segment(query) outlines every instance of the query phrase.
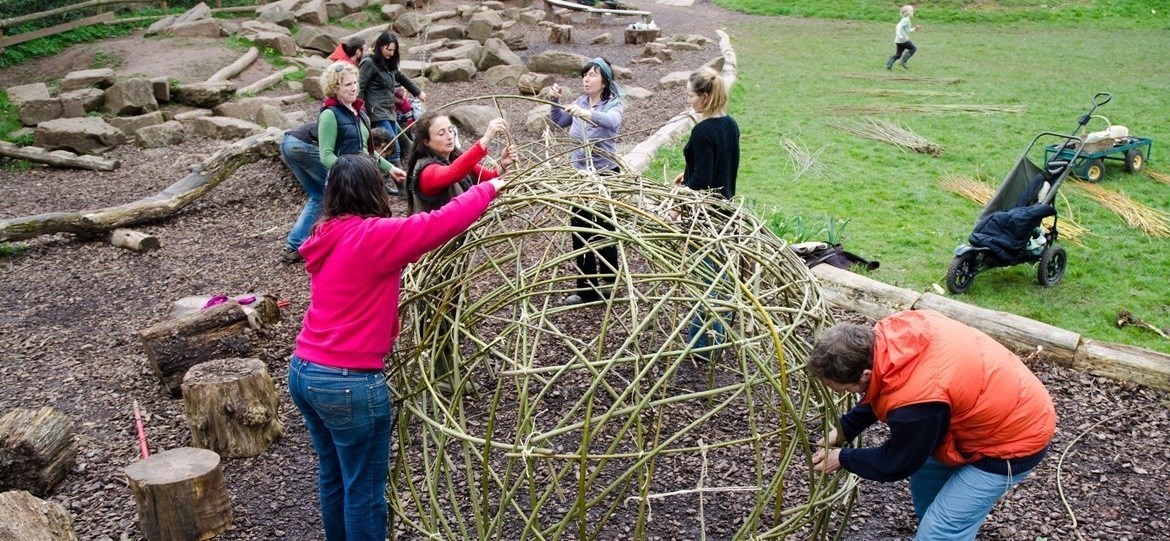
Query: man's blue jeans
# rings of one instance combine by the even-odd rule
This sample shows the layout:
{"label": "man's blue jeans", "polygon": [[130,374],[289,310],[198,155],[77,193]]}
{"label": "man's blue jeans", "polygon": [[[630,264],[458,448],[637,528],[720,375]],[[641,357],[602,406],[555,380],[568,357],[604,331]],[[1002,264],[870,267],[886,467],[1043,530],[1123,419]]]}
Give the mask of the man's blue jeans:
{"label": "man's blue jeans", "polygon": [[[391,138],[397,137],[400,131],[397,123],[389,120],[379,120],[371,122],[374,128],[378,127],[386,129],[389,133]],[[389,153],[385,156],[388,161],[397,163],[401,157],[400,146],[396,139],[389,149]]]}
{"label": "man's blue jeans", "polygon": [[280,151],[282,161],[288,166],[309,197],[286,241],[286,247],[296,251],[309,236],[313,225],[317,219],[323,203],[324,192],[328,171],[321,162],[317,146],[300,140],[286,133],[282,140]]}
{"label": "man's blue jeans", "polygon": [[359,371],[329,367],[309,362],[292,356],[289,369],[289,391],[293,401],[303,416],[319,460],[319,494],[322,519],[327,541],[384,541],[388,533],[388,512],[386,496],[391,430],[392,409],[385,375],[380,371]]}
{"label": "man's blue jeans", "polygon": [[949,467],[930,457],[922,467],[909,478],[912,500],[920,523],[914,541],[970,541],[975,539],[980,527],[996,502],[1014,486],[1031,474],[1032,470],[1007,476],[983,471],[973,466]]}

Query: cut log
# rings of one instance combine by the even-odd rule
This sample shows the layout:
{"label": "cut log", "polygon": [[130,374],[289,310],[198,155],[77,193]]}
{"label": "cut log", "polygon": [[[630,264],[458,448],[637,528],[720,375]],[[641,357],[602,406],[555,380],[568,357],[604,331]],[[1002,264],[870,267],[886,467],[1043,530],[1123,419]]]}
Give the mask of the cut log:
{"label": "cut log", "polygon": [[184,447],[158,453],[128,466],[125,471],[138,506],[140,528],[148,541],[189,541],[210,539],[230,527],[232,514],[219,456],[211,450]]}
{"label": "cut log", "polygon": [[159,249],[161,245],[157,237],[148,234],[133,230],[124,228],[119,228],[111,232],[109,241],[111,245],[133,251],[139,253],[144,253]]}
{"label": "cut log", "polygon": [[0,540],[23,541],[74,541],[78,539],[73,528],[70,515],[61,504],[38,499],[26,491],[11,491],[0,494]]}
{"label": "cut log", "polygon": [[1077,351],[1071,367],[1077,370],[1117,380],[1134,382],[1157,389],[1170,391],[1170,355],[1160,353],[1131,346],[1096,341],[1085,339]]}
{"label": "cut log", "polygon": [[633,29],[627,28],[624,32],[624,44],[640,45],[653,42],[661,36],[661,29]]}
{"label": "cut log", "polygon": [[278,154],[278,144],[283,135],[283,130],[271,128],[266,131],[232,143],[205,160],[190,174],[159,192],[135,202],[108,208],[75,212],[55,212],[0,220],[0,243],[29,239],[42,235],[66,232],[84,236],[97,236],[114,229],[169,218],[229,177],[240,166],[265,158],[275,158]]}
{"label": "cut log", "polygon": [[258,359],[231,358],[212,361],[197,365],[188,370],[182,384],[184,411],[192,436],[192,445],[214,451],[224,457],[251,457],[262,453],[280,436],[284,428],[277,415],[279,400],[274,384],[263,362]]}
{"label": "cut log", "polygon": [[0,141],[0,156],[21,159],[49,165],[60,168],[69,168],[107,172],[117,170],[120,166],[120,161],[107,159],[89,155],[77,155],[63,151],[49,152],[39,147],[21,147],[6,141]]}
{"label": "cut log", "polygon": [[284,76],[291,73],[296,72],[298,68],[294,66],[290,66],[267,76],[251,84],[237,90],[237,95],[255,94],[263,91],[275,84],[283,80]]}
{"label": "cut log", "polygon": [[251,47],[238,59],[231,64],[223,68],[208,78],[208,81],[227,81],[237,76],[255,61],[258,57],[259,52],[257,47]]}
{"label": "cut log", "polygon": [[1080,334],[1034,320],[1013,314],[974,306],[946,297],[926,292],[912,308],[936,310],[951,318],[980,330],[1016,353],[1027,354],[1039,350],[1042,357],[1067,367],[1072,366],[1074,355],[1081,340]]}
{"label": "cut log", "polygon": [[278,321],[280,314],[275,297],[268,295],[259,295],[254,303],[244,307],[232,300],[184,317],[163,322],[139,332],[147,356],[152,369],[168,393],[177,396],[180,392],[183,378],[190,367],[214,359],[246,356],[252,352],[253,329]]}
{"label": "cut log", "polygon": [[26,490],[38,496],[43,496],[49,493],[74,466],[78,446],[73,433],[74,421],[61,410],[46,406],[36,410],[21,408],[14,409],[0,419],[0,490]]}
{"label": "cut log", "polygon": [[549,25],[550,31],[548,41],[554,44],[568,44],[572,43],[572,25],[560,24]]}

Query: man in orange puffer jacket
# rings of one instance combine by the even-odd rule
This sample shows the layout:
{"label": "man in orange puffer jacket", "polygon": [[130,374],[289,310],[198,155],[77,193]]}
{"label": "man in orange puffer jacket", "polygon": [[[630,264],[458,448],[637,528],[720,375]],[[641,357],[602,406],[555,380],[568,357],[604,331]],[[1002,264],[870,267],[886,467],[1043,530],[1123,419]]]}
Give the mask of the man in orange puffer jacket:
{"label": "man in orange puffer jacket", "polygon": [[[909,478],[912,500],[920,523],[915,540],[974,540],[981,524],[999,498],[1029,474],[1046,454],[1055,429],[1056,416],[1051,398],[1042,383],[1014,354],[982,332],[933,311],[902,311],[879,321],[874,327],[848,323],[836,324],[820,335],[808,359],[807,373],[836,392],[863,393],[860,403],[840,418],[840,425],[817,444],[833,447],[817,451],[812,458],[815,469],[831,474],[842,468],[866,479],[889,482]],[[890,427],[889,439],[874,448],[837,448],[880,420]]]}

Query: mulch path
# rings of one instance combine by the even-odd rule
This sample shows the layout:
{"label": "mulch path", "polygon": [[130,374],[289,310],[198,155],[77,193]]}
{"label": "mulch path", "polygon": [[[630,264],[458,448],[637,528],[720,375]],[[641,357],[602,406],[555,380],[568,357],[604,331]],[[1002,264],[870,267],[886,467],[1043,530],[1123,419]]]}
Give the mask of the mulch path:
{"label": "mulch path", "polygon": [[[255,355],[266,363],[281,395],[285,433],[264,455],[223,461],[234,517],[222,540],[322,539],[316,501],[315,459],[303,423],[289,401],[283,375],[308,299],[307,277],[301,268],[278,263],[278,249],[305,199],[301,189],[279,160],[266,160],[243,167],[230,179],[171,219],[137,228],[162,240],[162,250],[141,255],[66,235],[45,236],[26,242],[26,253],[0,260],[0,414],[16,407],[56,406],[75,419],[80,448],[76,466],[49,498],[67,507],[81,540],[140,539],[135,506],[122,469],[137,458],[131,402],[142,403],[149,442],[155,451],[188,445],[189,437],[180,401],[165,395],[149,368],[136,332],[165,319],[172,301],[188,295],[264,291],[290,301],[281,324],[255,337]],[[1151,539],[1163,537],[1170,514],[1170,450],[1166,446],[1170,425],[1168,394],[1080,373],[1037,359],[1029,363],[1051,390],[1060,418],[1050,457],[993,512],[980,539]],[[124,164],[116,173],[101,173],[0,167],[0,219],[42,212],[96,208],[135,200],[167,186],[223,144],[190,135],[186,144],[149,152],[125,146],[113,152]],[[885,484],[863,482],[845,538],[858,541],[911,539],[914,523],[905,482]],[[715,39],[713,28],[749,19],[700,1],[690,8],[663,6],[644,0],[630,3],[652,11],[666,34],[699,33]],[[575,29],[578,53],[605,55],[617,65],[628,65],[641,49],[620,45],[621,22],[611,28]],[[652,129],[683,108],[684,95],[675,90],[629,106],[625,128],[632,132]],[[634,84],[649,88],[666,72],[689,70],[718,54],[716,45],[658,67],[636,68]],[[435,103],[498,92],[471,82],[428,89]],[[618,44],[603,47],[587,45],[593,34],[609,30]],[[519,127],[530,104],[507,105],[512,124]],[[156,54],[167,40],[138,40],[141,54]],[[529,40],[533,53],[543,47],[543,31],[532,30]],[[76,62],[57,71],[89,68],[83,53]],[[184,76],[207,76],[217,67],[207,66]],[[668,506],[660,506],[655,517],[670,521]],[[0,76],[7,82],[16,70]]]}

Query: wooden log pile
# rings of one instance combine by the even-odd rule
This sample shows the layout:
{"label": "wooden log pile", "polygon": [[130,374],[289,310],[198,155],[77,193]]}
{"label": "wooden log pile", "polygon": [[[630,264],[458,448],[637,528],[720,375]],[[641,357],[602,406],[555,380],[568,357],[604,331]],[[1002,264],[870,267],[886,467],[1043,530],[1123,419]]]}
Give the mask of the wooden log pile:
{"label": "wooden log pile", "polygon": [[184,375],[191,367],[210,360],[246,356],[251,353],[254,331],[279,320],[280,314],[276,298],[270,295],[255,295],[255,301],[245,306],[233,300],[175,319],[162,322],[139,332],[150,366],[164,388],[172,395],[176,396],[180,393]]}
{"label": "wooden log pile", "polygon": [[74,466],[78,446],[73,433],[74,421],[62,411],[47,406],[37,409],[16,408],[0,418],[0,490],[26,490],[38,496],[43,496],[49,493]]}

